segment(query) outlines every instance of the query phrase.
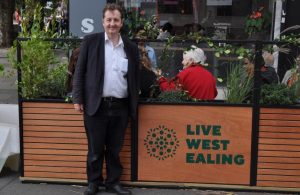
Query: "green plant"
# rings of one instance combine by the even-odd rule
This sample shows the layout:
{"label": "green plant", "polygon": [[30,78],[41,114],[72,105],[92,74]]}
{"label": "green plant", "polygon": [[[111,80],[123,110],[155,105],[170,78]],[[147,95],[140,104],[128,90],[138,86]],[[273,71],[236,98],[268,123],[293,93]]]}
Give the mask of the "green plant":
{"label": "green plant", "polygon": [[[155,18],[153,17],[149,20],[151,21],[147,21],[143,24],[140,25],[144,25],[144,28],[142,32],[141,36],[145,38],[143,39],[156,39],[159,33],[159,29],[155,24],[155,20],[154,22]],[[139,31],[138,33],[140,33]]]}
{"label": "green plant", "polygon": [[127,9],[124,14],[124,26],[121,33],[125,33],[129,38],[135,38],[136,36],[137,30],[141,27],[143,27],[143,33],[139,35],[148,39],[156,39],[159,33],[159,28],[155,25],[157,18],[153,16],[151,18],[147,18],[145,10],[140,10],[139,8],[133,7],[128,9]]}
{"label": "green plant", "polygon": [[2,64],[0,64],[0,76],[4,74],[4,65]]}
{"label": "green plant", "polygon": [[230,72],[228,76],[227,74],[227,89],[225,92],[225,97],[227,102],[230,103],[242,103],[246,101],[249,97],[253,86],[253,81],[252,77],[249,77],[246,72],[244,68],[243,68],[240,63],[235,65],[231,65],[230,68]]}
{"label": "green plant", "polygon": [[270,25],[270,14],[263,8],[265,7],[259,7],[258,9],[254,11],[248,16],[247,15],[245,30],[249,35],[251,35],[255,33],[260,32],[267,29]]}
{"label": "green plant", "polygon": [[289,88],[287,85],[281,84],[266,84],[262,86],[261,91],[261,95],[260,102],[261,104],[265,104],[274,105],[274,104],[281,105],[287,105],[294,104],[297,100],[297,98],[295,92],[295,85]]}
{"label": "green plant", "polygon": [[157,100],[162,102],[177,103],[189,101],[191,100],[190,98],[185,91],[179,90],[168,90],[170,91],[166,91],[162,92],[158,95]]}
{"label": "green plant", "polygon": [[60,64],[58,60],[55,56],[52,43],[44,40],[43,36],[37,32],[35,32],[35,36],[31,37],[28,41],[24,41],[20,42],[22,50],[22,54],[21,61],[17,63],[16,54],[16,48],[15,46],[11,48],[8,54],[8,58],[12,65],[14,69],[19,69],[21,73],[21,79],[18,84],[21,90],[20,93],[23,97],[28,99],[32,98],[49,97],[57,97],[61,98],[65,96],[66,88],[65,84],[67,75],[67,64]]}
{"label": "green plant", "polygon": [[66,94],[66,83],[67,77],[66,72],[67,74],[67,69],[68,65],[63,63],[62,63],[53,68],[48,71],[48,82],[44,82],[43,85],[44,91],[43,96],[49,97],[53,97],[55,98],[60,97],[64,97]]}
{"label": "green plant", "polygon": [[[20,88],[20,93],[22,97],[27,99],[45,97],[59,97],[61,98],[65,96],[66,86],[65,86],[67,74],[67,64],[60,64],[54,53],[54,43],[49,41],[45,41],[45,38],[48,38],[54,34],[47,32],[45,32],[41,25],[42,21],[42,16],[41,12],[42,8],[38,3],[35,7],[35,12],[31,19],[29,17],[23,22],[24,28],[20,36],[28,37],[29,40],[20,42],[22,52],[21,60],[19,63],[16,58],[16,46],[13,46],[8,53],[8,58],[14,69],[19,69],[21,73],[21,79],[18,84]],[[31,23],[29,28],[28,28],[29,23]]]}
{"label": "green plant", "polygon": [[51,70],[49,70],[50,65],[57,64],[58,62],[56,58],[52,49],[52,44],[43,40],[42,38],[31,38],[30,40],[21,42],[22,52],[22,58],[21,62],[17,62],[15,52],[16,54],[16,47],[11,48],[8,54],[9,60],[15,69],[20,69],[22,77],[20,82],[18,84],[21,89],[21,95],[25,98],[37,98],[48,94],[47,89],[46,91],[45,87],[49,81],[50,82],[52,78],[51,74]]}

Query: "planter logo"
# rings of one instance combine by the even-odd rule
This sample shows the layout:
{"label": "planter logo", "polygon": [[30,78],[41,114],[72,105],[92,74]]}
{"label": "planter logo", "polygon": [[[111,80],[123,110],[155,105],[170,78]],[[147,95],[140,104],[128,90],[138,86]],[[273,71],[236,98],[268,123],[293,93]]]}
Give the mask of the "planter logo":
{"label": "planter logo", "polygon": [[144,140],[144,144],[150,157],[154,157],[159,160],[164,160],[168,158],[173,157],[176,153],[176,151],[179,146],[179,142],[177,138],[176,133],[173,129],[169,129],[163,125],[159,125],[158,127],[152,129],[152,128],[148,131],[145,139]]}

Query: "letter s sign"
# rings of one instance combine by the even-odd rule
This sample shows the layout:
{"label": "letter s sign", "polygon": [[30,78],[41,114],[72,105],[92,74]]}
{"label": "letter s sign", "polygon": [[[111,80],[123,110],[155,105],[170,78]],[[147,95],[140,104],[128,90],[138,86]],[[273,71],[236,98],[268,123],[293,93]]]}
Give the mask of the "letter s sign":
{"label": "letter s sign", "polygon": [[82,27],[81,25],[81,31],[84,33],[90,33],[94,31],[94,27],[93,23],[94,25],[94,20],[90,18],[84,18],[81,23]]}

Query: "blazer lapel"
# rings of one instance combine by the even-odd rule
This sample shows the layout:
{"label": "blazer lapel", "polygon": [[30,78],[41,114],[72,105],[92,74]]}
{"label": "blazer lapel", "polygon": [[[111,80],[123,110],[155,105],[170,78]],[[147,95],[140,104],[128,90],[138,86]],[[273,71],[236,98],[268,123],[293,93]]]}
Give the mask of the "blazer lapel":
{"label": "blazer lapel", "polygon": [[132,62],[133,58],[132,60],[132,55],[130,55],[131,51],[130,53],[130,48],[128,47],[128,43],[126,38],[122,37],[122,39],[124,43],[124,50],[126,54],[126,56],[128,60],[128,70],[127,75],[128,73],[127,77],[128,83],[130,86],[132,76],[133,72]]}
{"label": "blazer lapel", "polygon": [[96,50],[96,52],[98,52],[99,59],[98,59],[97,63],[100,69],[100,74],[101,78],[104,77],[105,63],[105,42],[104,33],[100,33],[99,37],[98,46]]}

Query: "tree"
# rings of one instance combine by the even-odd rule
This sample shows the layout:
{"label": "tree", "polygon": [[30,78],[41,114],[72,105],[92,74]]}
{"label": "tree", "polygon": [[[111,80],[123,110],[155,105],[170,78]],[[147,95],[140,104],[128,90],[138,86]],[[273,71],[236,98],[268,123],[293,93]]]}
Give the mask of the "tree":
{"label": "tree", "polygon": [[13,16],[15,5],[15,1],[13,0],[1,0],[0,3],[0,47],[8,47],[12,45],[14,33],[13,22]]}

